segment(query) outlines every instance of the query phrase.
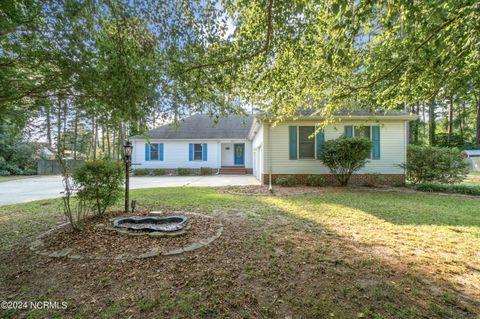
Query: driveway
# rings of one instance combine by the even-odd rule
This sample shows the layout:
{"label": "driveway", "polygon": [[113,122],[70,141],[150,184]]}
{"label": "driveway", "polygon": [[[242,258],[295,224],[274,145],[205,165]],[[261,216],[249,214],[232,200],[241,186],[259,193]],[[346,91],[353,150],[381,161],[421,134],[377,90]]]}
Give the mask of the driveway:
{"label": "driveway", "polygon": [[[61,197],[60,191],[63,191],[61,176],[42,176],[30,178],[10,181],[0,183],[0,205],[14,204],[36,200]],[[241,186],[250,185],[258,185],[261,183],[250,175],[225,175],[215,176],[171,176],[149,177],[130,177],[130,189],[163,187],[200,186],[209,186],[213,187],[235,185]]]}

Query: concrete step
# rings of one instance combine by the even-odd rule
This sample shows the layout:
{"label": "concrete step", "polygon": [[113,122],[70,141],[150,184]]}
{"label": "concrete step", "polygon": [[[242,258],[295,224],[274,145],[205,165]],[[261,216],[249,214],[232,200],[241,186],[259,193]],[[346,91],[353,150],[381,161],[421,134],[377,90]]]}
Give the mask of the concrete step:
{"label": "concrete step", "polygon": [[224,175],[231,174],[247,174],[247,169],[246,171],[245,167],[228,166],[226,167],[221,167],[220,170],[220,174],[226,174]]}

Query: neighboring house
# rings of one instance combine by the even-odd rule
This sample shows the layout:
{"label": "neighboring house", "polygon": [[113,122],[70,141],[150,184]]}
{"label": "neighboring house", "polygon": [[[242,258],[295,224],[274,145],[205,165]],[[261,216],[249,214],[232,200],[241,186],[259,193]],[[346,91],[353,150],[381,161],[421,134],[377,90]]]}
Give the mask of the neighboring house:
{"label": "neighboring house", "polygon": [[469,170],[472,171],[476,172],[480,172],[480,150],[465,150],[464,153],[465,158],[466,158],[469,165]]}
{"label": "neighboring house", "polygon": [[327,183],[335,183],[334,178],[318,158],[323,141],[343,136],[363,136],[372,140],[372,151],[369,161],[364,168],[352,177],[352,183],[361,183],[372,178],[390,183],[396,182],[403,183],[405,178],[405,172],[399,165],[406,161],[406,154],[408,122],[415,118],[406,112],[393,112],[386,114],[362,112],[340,112],[335,115],[336,123],[320,131],[313,139],[309,138],[315,131],[315,125],[322,119],[304,110],[302,115],[295,119],[288,120],[276,125],[270,125],[271,118],[262,114],[244,118],[236,116],[220,119],[216,126],[207,115],[195,115],[185,119],[177,128],[169,124],[147,132],[148,140],[141,136],[135,136],[131,138],[134,146],[133,161],[137,168],[156,168],[175,169],[181,167],[195,168],[212,167],[219,173],[240,172],[252,172],[255,177],[266,184],[283,175],[294,175],[301,181],[308,175],[318,174],[325,175]]}

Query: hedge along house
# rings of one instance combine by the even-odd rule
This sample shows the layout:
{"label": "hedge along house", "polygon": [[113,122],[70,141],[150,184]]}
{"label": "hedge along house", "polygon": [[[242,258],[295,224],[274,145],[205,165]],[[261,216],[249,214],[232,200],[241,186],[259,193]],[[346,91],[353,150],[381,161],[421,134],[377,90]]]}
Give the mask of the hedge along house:
{"label": "hedge along house", "polygon": [[218,173],[251,173],[265,184],[274,183],[279,176],[293,175],[301,182],[309,175],[323,175],[328,185],[337,183],[328,168],[318,159],[323,141],[337,138],[343,135],[348,137],[361,136],[372,140],[372,149],[368,163],[352,177],[351,182],[361,184],[373,179],[377,182],[392,183],[403,183],[405,179],[405,171],[399,165],[406,162],[406,152],[408,140],[408,122],[415,117],[405,112],[378,113],[358,112],[340,112],[335,115],[335,123],[327,126],[311,138],[316,129],[316,125],[323,119],[308,111],[303,111],[301,116],[272,126],[270,117],[260,114],[253,117],[240,117],[236,116],[220,119],[216,125],[207,115],[195,115],[187,118],[179,124],[178,128],[168,125],[149,131],[146,138],[142,136],[135,136],[131,138],[134,146],[133,159],[136,168],[161,168],[171,171],[181,167],[195,169],[202,167],[211,167]]}
{"label": "hedge along house", "polygon": [[208,167],[214,169],[213,173],[236,174],[246,174],[252,172],[252,151],[251,142],[248,138],[248,134],[252,125],[253,117],[232,116],[219,119],[217,123],[207,115],[196,114],[181,121],[177,126],[165,125],[147,132],[146,136],[139,135],[129,138],[133,145],[132,160],[134,169],[141,168],[158,168],[165,169],[166,173],[174,173],[177,168],[187,168],[197,171],[202,167]]}

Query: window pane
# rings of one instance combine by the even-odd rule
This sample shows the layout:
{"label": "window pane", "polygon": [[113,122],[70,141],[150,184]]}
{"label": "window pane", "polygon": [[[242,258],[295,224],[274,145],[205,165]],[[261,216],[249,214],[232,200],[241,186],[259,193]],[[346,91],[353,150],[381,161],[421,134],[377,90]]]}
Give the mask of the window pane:
{"label": "window pane", "polygon": [[158,154],[159,156],[158,149],[158,144],[150,144],[150,159],[153,160],[158,160]]}
{"label": "window pane", "polygon": [[310,138],[308,137],[313,134],[315,130],[314,126],[300,126],[299,129],[299,158],[314,158],[315,154],[315,142],[314,137]]}
{"label": "window pane", "polygon": [[202,144],[194,144],[194,160],[202,160]]}
{"label": "window pane", "polygon": [[370,140],[371,139],[370,132],[370,126],[355,126],[354,132],[354,136],[357,137],[362,137],[366,138]]}

